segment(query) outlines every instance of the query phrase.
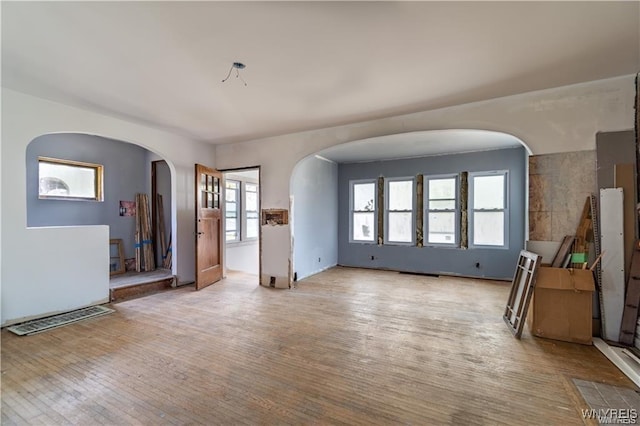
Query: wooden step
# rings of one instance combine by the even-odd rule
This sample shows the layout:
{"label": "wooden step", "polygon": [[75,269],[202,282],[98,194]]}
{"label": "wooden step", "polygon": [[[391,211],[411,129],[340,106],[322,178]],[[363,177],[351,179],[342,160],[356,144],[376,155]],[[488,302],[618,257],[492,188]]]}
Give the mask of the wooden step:
{"label": "wooden step", "polygon": [[172,277],[150,282],[115,288],[110,288],[110,302],[116,302],[148,295],[161,291],[172,288],[172,284],[175,278]]}

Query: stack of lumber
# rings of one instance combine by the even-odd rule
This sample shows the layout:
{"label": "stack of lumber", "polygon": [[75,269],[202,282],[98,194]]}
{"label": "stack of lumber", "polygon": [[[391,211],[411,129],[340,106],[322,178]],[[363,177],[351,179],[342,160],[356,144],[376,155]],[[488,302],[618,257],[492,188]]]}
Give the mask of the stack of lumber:
{"label": "stack of lumber", "polygon": [[593,231],[593,221],[591,211],[591,206],[590,197],[587,197],[583,209],[578,227],[576,233],[574,247],[571,261],[573,268],[585,268],[589,255],[589,243],[594,240]]}
{"label": "stack of lumber", "polygon": [[587,264],[589,256],[589,243],[594,241],[593,217],[596,213],[592,208],[592,196],[588,196],[585,202],[578,227],[577,227],[575,235],[566,235],[563,240],[559,249],[551,263],[551,267],[564,268],[570,267],[578,269],[587,269]]}
{"label": "stack of lumber", "polygon": [[155,270],[155,264],[152,237],[152,233],[149,208],[148,196],[145,194],[136,194],[136,223],[135,242],[136,272]]}

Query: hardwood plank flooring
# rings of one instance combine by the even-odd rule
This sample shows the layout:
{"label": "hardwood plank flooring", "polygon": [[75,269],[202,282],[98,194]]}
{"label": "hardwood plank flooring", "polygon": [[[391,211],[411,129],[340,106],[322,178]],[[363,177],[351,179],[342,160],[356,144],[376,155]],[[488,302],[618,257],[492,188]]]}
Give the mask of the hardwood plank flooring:
{"label": "hardwood plank flooring", "polygon": [[2,330],[1,419],[3,425],[44,424],[158,425],[163,424],[499,424],[584,424],[580,409],[586,408],[570,379],[577,378],[633,388],[633,384],[594,347],[534,338],[525,330],[522,340],[515,340],[501,318],[509,291],[509,283],[446,277],[439,278],[351,268],[335,268],[297,283],[297,289],[279,290],[258,287],[256,277],[234,273],[221,282],[196,293],[190,286],[110,305],[118,312],[23,338]]}

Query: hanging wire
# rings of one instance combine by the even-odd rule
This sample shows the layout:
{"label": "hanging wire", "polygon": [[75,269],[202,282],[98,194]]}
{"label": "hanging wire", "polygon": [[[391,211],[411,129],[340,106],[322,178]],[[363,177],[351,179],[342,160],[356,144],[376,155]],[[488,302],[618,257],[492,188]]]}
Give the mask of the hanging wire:
{"label": "hanging wire", "polygon": [[223,83],[227,81],[231,75],[232,72],[235,67],[236,73],[236,78],[240,78],[240,80],[245,84],[243,85],[248,86],[246,82],[242,77],[239,72],[240,69],[244,69],[245,65],[242,63],[238,62],[234,62],[231,66],[227,75],[222,81]]}
{"label": "hanging wire", "polygon": [[228,74],[227,75],[222,81],[223,83],[227,81],[230,76],[233,69],[233,65],[232,65],[229,70]]}

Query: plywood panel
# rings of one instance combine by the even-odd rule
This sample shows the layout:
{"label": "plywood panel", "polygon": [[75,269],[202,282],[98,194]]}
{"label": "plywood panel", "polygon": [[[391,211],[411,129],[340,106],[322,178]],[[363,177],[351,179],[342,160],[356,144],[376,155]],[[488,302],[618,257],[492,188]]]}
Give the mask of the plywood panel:
{"label": "plywood panel", "polygon": [[614,187],[614,170],[615,164],[624,164],[636,158],[636,150],[634,132],[632,129],[627,131],[605,132],[600,132],[596,134],[596,155],[597,177],[597,185],[599,189]]}
{"label": "plywood panel", "polygon": [[618,342],[624,303],[624,292],[625,288],[624,273],[623,213],[623,190],[619,188],[600,189],[600,221],[601,243],[603,255],[601,262],[602,278],[602,294],[603,306],[601,306],[604,321],[603,337],[607,340]]}
{"label": "plywood panel", "polygon": [[616,164],[614,167],[615,176],[614,185],[617,188],[622,188],[624,197],[623,207],[624,225],[624,236],[625,282],[629,281],[629,273],[631,265],[631,260],[634,249],[634,243],[636,239],[636,201],[635,172],[636,166],[632,163],[630,164]]}

